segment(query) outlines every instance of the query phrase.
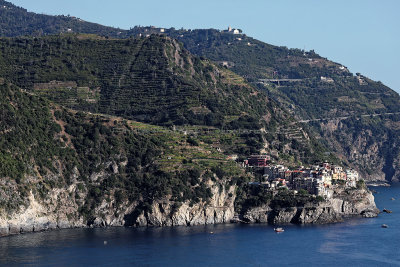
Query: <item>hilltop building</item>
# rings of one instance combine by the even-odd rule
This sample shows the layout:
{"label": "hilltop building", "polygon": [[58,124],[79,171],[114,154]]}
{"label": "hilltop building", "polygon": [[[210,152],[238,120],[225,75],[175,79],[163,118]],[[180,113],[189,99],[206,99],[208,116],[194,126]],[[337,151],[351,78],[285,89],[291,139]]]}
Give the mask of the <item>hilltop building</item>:
{"label": "hilltop building", "polygon": [[225,32],[237,35],[237,34],[241,34],[242,31],[239,29],[233,29],[230,25],[227,30],[223,31],[224,32]]}

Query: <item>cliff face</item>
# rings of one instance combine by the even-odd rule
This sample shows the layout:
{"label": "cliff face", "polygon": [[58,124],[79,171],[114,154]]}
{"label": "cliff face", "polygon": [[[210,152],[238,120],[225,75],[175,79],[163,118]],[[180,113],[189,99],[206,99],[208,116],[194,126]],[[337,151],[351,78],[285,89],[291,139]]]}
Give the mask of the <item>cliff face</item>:
{"label": "cliff face", "polygon": [[[232,187],[227,191],[224,189],[220,190],[219,186],[213,185],[212,190],[213,196],[208,203],[202,203],[191,205],[187,201],[174,211],[174,207],[172,203],[168,202],[161,203],[161,202],[153,204],[152,208],[152,212],[142,212],[135,222],[135,225],[142,226],[172,226],[185,225],[189,226],[196,225],[226,223],[230,222],[234,216],[234,202],[235,196],[233,195],[236,188]],[[228,197],[230,193],[233,197]]]}
{"label": "cliff face", "polygon": [[69,190],[75,190],[74,186],[68,190],[53,190],[45,202],[38,201],[31,192],[29,198],[29,204],[27,207],[21,206],[19,211],[11,215],[0,214],[0,236],[31,232],[36,232],[54,229],[71,228],[93,226],[93,227],[114,226],[184,226],[211,224],[223,223],[227,223],[231,221],[234,215],[235,186],[231,186],[227,191],[225,188],[211,182],[209,185],[212,193],[212,198],[207,202],[201,202],[196,204],[192,204],[188,201],[183,203],[178,206],[170,201],[160,201],[154,202],[149,211],[145,211],[137,212],[137,202],[126,206],[127,203],[122,203],[120,207],[115,208],[115,198],[109,202],[105,201],[95,210],[96,217],[87,220],[78,214],[78,206],[69,196]]}
{"label": "cliff face", "polygon": [[253,223],[257,222],[261,223],[284,224],[292,223],[299,224],[319,224],[339,222],[343,220],[343,218],[352,216],[375,217],[378,215],[379,211],[376,207],[372,193],[365,189],[357,189],[349,191],[336,190],[333,198],[327,201],[316,204],[308,203],[302,207],[290,207],[279,209],[273,209],[267,205],[250,209],[242,215],[243,220]]}
{"label": "cliff face", "polygon": [[379,181],[398,182],[400,176],[399,169],[400,155],[398,147],[400,142],[399,137],[400,132],[398,115],[383,115],[379,116],[366,116],[356,119],[349,119],[343,120],[339,119],[313,123],[315,127],[320,133],[322,138],[327,141],[328,146],[362,174],[366,181]]}
{"label": "cliff face", "polygon": [[[235,192],[233,177],[246,175],[235,162],[226,160],[226,156],[207,143],[194,140],[182,133],[113,117],[95,116],[91,114],[70,111],[28,94],[10,84],[2,83],[0,89],[0,235],[4,235],[59,228],[102,226],[187,225],[228,222],[232,217]],[[195,156],[202,160],[192,160]]]}
{"label": "cliff face", "polygon": [[[37,201],[31,192],[29,199],[30,205],[11,216],[0,218],[0,236],[22,233],[64,228],[86,227],[123,226],[187,226],[224,223],[230,223],[234,216],[235,185],[226,190],[217,184],[210,183],[213,196],[208,202],[202,202],[192,205],[188,201],[178,206],[169,201],[155,201],[149,210],[138,212],[136,204],[119,207],[117,213],[113,207],[115,204],[114,199],[110,202],[103,202],[96,210],[96,217],[88,221],[78,214],[77,205],[69,199],[69,191],[53,190],[45,204]],[[250,209],[240,216],[243,221],[254,223],[286,224],[290,223],[301,224],[319,224],[339,222],[349,216],[376,217],[379,211],[376,207],[372,193],[365,189],[357,189],[349,191],[337,190],[333,198],[328,201],[317,204],[307,204],[302,207],[290,207],[279,209],[273,209],[269,206],[255,207]]]}
{"label": "cliff face", "polygon": [[83,218],[75,218],[72,216],[77,210],[77,205],[69,199],[68,191],[54,190],[49,194],[49,198],[44,202],[39,202],[31,192],[29,198],[29,203],[28,207],[22,206],[18,210],[12,214],[0,214],[0,236],[30,232],[35,232],[60,228],[66,228],[83,227],[85,226]]}

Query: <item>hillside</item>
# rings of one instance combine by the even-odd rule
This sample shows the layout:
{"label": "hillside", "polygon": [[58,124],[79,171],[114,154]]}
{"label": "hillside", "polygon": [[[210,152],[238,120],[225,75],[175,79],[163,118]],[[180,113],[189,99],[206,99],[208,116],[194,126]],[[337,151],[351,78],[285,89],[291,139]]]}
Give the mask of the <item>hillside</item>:
{"label": "hillside", "polygon": [[179,31],[171,29],[165,32],[183,42],[186,48],[196,55],[206,57],[223,65],[243,76],[249,81],[257,85],[259,89],[267,93],[270,98],[275,100],[288,109],[305,127],[310,126],[313,131],[320,135],[320,140],[361,172],[366,179],[373,180],[379,180],[398,181],[400,176],[399,168],[400,156],[398,151],[394,149],[400,141],[398,129],[398,121],[400,109],[400,95],[381,83],[374,81],[358,73],[354,76],[345,66],[328,60],[311,51],[307,52],[299,49],[290,49],[269,45],[242,34],[235,34],[213,30],[205,30]]}
{"label": "hillside", "polygon": [[[252,188],[249,183],[253,178],[222,152],[231,152],[229,145],[246,146],[246,141],[231,134],[231,142],[221,142],[219,149],[215,147],[215,142],[229,139],[225,133],[216,130],[211,134],[205,132],[189,133],[185,130],[175,130],[104,115],[96,115],[69,110],[25,91],[1,79],[0,88],[0,136],[0,236],[60,228],[98,226],[154,226],[193,225],[231,222],[235,213],[247,212],[249,222],[267,218],[275,223],[283,223],[295,216],[295,223],[323,223],[340,221],[343,216],[354,216],[377,211],[371,193],[364,189],[355,189],[345,193],[350,199],[334,198],[332,203],[308,194],[298,196],[287,190],[280,190],[276,196],[260,192],[263,188]],[[256,207],[271,204],[268,215]],[[296,210],[286,216],[286,208],[291,211],[296,204]],[[334,207],[350,207],[344,212]]]}
{"label": "hillside", "polygon": [[234,147],[233,152],[245,157],[262,149],[275,152],[277,160],[289,161],[293,164],[318,161],[326,159],[335,160],[333,155],[325,156],[326,149],[317,142],[309,131],[293,124],[292,117],[264,94],[248,83],[238,75],[207,60],[194,57],[178,43],[169,37],[155,36],[123,40],[107,40],[95,35],[63,35],[38,38],[26,37],[0,39],[0,75],[32,93],[46,98],[68,108],[119,116],[129,119],[166,126],[193,125],[212,127],[224,130],[246,130],[237,134],[248,140],[247,148]]}
{"label": "hillside", "polygon": [[103,26],[98,24],[87,22],[75,17],[67,16],[53,16],[29,12],[25,9],[14,5],[4,0],[0,0],[0,36],[8,36],[8,37],[29,35],[38,36],[68,32],[73,32],[94,33],[106,36],[117,36],[121,35],[121,30],[110,27]]}
{"label": "hillside", "polygon": [[225,188],[230,192],[234,192],[228,188],[234,185],[233,177],[247,176],[234,163],[206,143],[190,144],[183,133],[175,132],[114,117],[96,116],[70,110],[54,105],[43,99],[29,94],[10,84],[6,83],[0,85],[0,103],[1,107],[0,132],[0,221],[26,212],[38,212],[39,217],[56,217],[57,223],[63,222],[69,225],[85,225],[91,223],[97,218],[110,218],[115,221],[135,221],[142,211],[148,209],[156,201],[170,201],[171,205],[176,202],[176,210],[184,203],[199,204],[203,205],[216,196],[213,187]]}
{"label": "hillside", "polygon": [[253,124],[247,123],[250,128],[255,129],[260,128],[257,121],[265,115],[271,123],[275,122],[275,116],[271,113],[273,106],[264,95],[260,94],[242,78],[225,69],[221,68],[206,60],[202,60],[189,54],[179,43],[167,37],[152,36],[148,38],[140,38],[124,40],[106,40],[96,36],[80,35],[68,35],[37,38],[0,39],[1,65],[0,75],[10,80],[18,86],[45,96],[58,103],[72,108],[116,115],[151,123],[167,125],[197,124],[233,127],[245,116],[249,116],[256,120]]}
{"label": "hillside", "polygon": [[[325,146],[330,146],[343,154],[334,142],[352,142],[348,135],[366,125],[365,138],[353,143],[362,146],[370,140],[369,128],[378,123],[386,127],[373,129],[382,133],[380,146],[389,151],[397,146],[396,141],[385,146],[397,132],[397,121],[379,121],[381,117],[372,115],[339,127],[346,127],[346,135],[341,135],[329,124],[327,128],[332,129],[330,138],[326,135],[325,120],[317,121],[314,116],[307,116],[307,100],[298,110],[288,93],[278,94],[280,87],[295,88],[275,81],[260,81],[257,77],[269,78],[262,66],[271,60],[270,69],[277,64],[283,68],[272,73],[308,88],[313,80],[307,76],[319,73],[314,67],[303,67],[296,71],[290,60],[284,62],[280,59],[288,50],[265,45],[266,57],[244,49],[257,47],[252,43],[240,44],[234,54],[242,63],[220,61],[211,54],[205,56],[195,49],[200,43],[187,44],[196,37],[196,31],[167,30],[168,37],[156,28],[136,28],[116,34],[114,29],[84,22],[72,17],[54,17],[34,14],[4,2],[1,8],[2,34],[15,37],[0,38],[0,206],[0,236],[17,233],[59,228],[97,226],[161,226],[206,224],[230,222],[236,213],[240,220],[279,223],[324,223],[340,221],[343,216],[376,216],[377,212],[373,197],[362,180],[350,189],[335,183],[332,199],[303,190],[297,192],[277,183],[278,189],[262,185],[264,170],[246,169],[240,164],[251,154],[270,154],[273,164],[283,164],[293,168],[326,160],[334,163],[355,164],[348,158],[340,159]],[[316,66],[327,73],[336,65],[325,60]],[[389,155],[385,163],[385,172],[395,174],[389,165],[398,159]],[[173,37],[179,38],[199,56],[195,56]],[[343,113],[341,120],[347,121],[351,114]],[[215,34],[231,38],[232,34],[215,32]],[[381,112],[385,111],[391,103],[385,101]],[[208,36],[211,51],[217,50]],[[353,77],[345,71],[338,76]],[[296,116],[310,121],[297,122]],[[312,53],[313,60],[323,59]],[[291,51],[296,58],[300,51]],[[392,130],[389,135],[385,130],[390,126]],[[381,152],[369,154],[375,158]],[[371,107],[366,104],[362,112]],[[227,53],[224,48],[217,53]]]}
{"label": "hillside", "polygon": [[[245,78],[267,94],[271,98],[290,111],[292,115],[302,122],[302,128],[309,128],[309,132],[320,137],[321,141],[349,164],[361,171],[365,178],[371,180],[380,180],[397,181],[400,175],[398,171],[400,158],[397,152],[393,155],[391,147],[396,147],[399,142],[397,127],[397,115],[400,110],[399,95],[391,89],[360,74],[355,75],[349,72],[346,67],[318,55],[313,51],[303,51],[299,49],[288,49],[267,44],[242,34],[234,34],[211,29],[205,30],[189,30],[163,29],[152,27],[135,27],[128,31],[87,23],[72,17],[36,15],[2,0],[4,8],[0,9],[2,22],[0,36],[19,36],[27,34],[36,35],[62,33],[68,31],[96,34],[109,37],[126,38],[130,36],[148,36],[163,33],[179,40],[193,54],[213,60]],[[99,99],[98,91],[85,84],[75,88],[72,107],[76,107],[76,96],[79,95],[78,100],[86,99],[82,106],[89,106],[88,110],[126,113],[125,109],[118,110],[111,102],[102,102],[101,107],[92,104]],[[172,124],[199,121],[186,116],[184,111],[171,114],[173,118],[157,118],[158,123]],[[61,95],[71,95],[62,89]],[[34,73],[20,73],[26,77]],[[142,121],[147,117],[137,114]],[[87,36],[86,38],[99,39],[100,37]],[[73,27],[65,23],[73,23],[78,24]],[[366,118],[370,115],[374,115],[370,121]],[[29,21],[39,21],[39,23],[26,23]],[[56,25],[50,29],[45,25]],[[203,124],[209,124],[200,118]],[[45,83],[51,81],[45,78]]]}

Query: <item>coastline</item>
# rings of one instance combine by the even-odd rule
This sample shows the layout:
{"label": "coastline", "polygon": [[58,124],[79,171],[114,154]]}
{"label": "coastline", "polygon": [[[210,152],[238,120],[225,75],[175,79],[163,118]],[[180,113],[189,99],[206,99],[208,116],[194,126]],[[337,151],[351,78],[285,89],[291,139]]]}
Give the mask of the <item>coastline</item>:
{"label": "coastline", "polygon": [[391,184],[385,181],[372,181],[370,182],[366,182],[367,187],[390,187],[391,185]]}
{"label": "coastline", "polygon": [[53,214],[39,218],[31,210],[27,210],[30,216],[26,217],[26,213],[18,219],[8,220],[0,220],[0,237],[27,233],[40,232],[63,229],[92,228],[121,227],[164,227],[206,225],[217,224],[227,224],[239,222],[248,224],[267,223],[271,225],[283,225],[287,224],[302,225],[314,225],[336,223],[342,222],[348,218],[369,218],[378,216],[380,212],[376,207],[372,193],[366,188],[343,192],[337,192],[336,198],[316,204],[309,204],[299,207],[285,207],[277,209],[272,209],[268,206],[252,207],[239,215],[234,209],[234,198],[227,198],[228,192],[220,192],[224,194],[214,195],[214,206],[208,206],[204,202],[191,207],[185,203],[171,215],[172,203],[158,202],[153,204],[151,213],[144,211],[134,219],[130,221],[128,215],[133,213],[133,208],[118,220],[115,218],[103,219],[99,217],[85,224],[82,218],[73,221],[63,220],[56,220],[61,218]]}

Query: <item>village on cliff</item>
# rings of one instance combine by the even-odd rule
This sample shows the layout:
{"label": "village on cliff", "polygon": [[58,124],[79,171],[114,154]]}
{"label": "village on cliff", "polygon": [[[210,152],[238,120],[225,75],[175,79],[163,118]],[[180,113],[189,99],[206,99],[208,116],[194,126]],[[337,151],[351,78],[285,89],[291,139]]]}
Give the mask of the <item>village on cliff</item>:
{"label": "village on cliff", "polygon": [[271,189],[275,189],[284,188],[297,191],[304,190],[311,194],[327,198],[331,198],[333,195],[334,189],[339,187],[344,188],[356,188],[358,183],[360,180],[358,172],[352,169],[344,169],[343,167],[325,162],[307,167],[302,166],[291,170],[283,165],[273,164],[269,155],[252,155],[242,163],[242,166],[254,172],[262,173],[262,177],[260,181],[256,181],[250,182],[251,185],[258,186],[264,186]]}

